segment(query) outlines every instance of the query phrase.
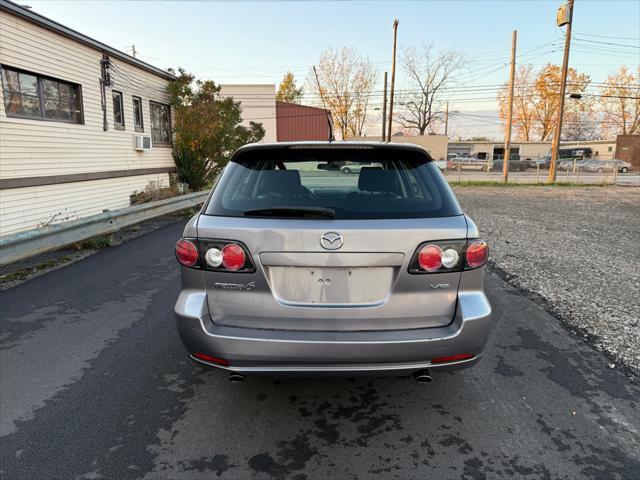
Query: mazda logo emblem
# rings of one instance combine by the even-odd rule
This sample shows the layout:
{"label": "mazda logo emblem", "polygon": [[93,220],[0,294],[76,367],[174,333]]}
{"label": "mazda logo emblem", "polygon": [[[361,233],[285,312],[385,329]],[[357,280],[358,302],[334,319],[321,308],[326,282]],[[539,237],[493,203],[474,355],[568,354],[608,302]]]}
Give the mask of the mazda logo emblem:
{"label": "mazda logo emblem", "polygon": [[329,250],[336,250],[342,247],[343,243],[343,237],[340,233],[334,232],[325,232],[320,238],[320,243],[323,248]]}

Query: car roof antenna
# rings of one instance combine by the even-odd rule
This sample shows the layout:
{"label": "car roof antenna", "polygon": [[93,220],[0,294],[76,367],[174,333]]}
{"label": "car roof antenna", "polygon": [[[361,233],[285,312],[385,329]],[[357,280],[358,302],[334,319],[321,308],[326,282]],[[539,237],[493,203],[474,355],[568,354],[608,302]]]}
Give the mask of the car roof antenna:
{"label": "car roof antenna", "polygon": [[333,131],[333,125],[330,112],[327,110],[322,89],[320,85],[318,75],[314,64],[313,69],[319,92],[326,115],[329,129],[329,136],[328,141],[330,142],[335,141],[335,137]]}

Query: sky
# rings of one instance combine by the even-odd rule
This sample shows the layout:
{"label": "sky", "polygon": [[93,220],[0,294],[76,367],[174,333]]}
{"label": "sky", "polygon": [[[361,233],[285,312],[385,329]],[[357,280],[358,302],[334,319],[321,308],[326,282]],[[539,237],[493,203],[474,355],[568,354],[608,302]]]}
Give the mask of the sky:
{"label": "sky", "polygon": [[[435,50],[457,49],[465,53],[469,61],[458,77],[459,85],[449,98],[451,114],[450,133],[461,136],[478,135],[497,137],[501,131],[495,99],[499,86],[508,79],[512,30],[518,30],[517,63],[532,63],[539,69],[548,62],[562,64],[564,28],[556,27],[555,16],[560,0],[513,0],[491,1],[476,0],[422,1],[246,1],[95,1],[19,0],[35,11],[129,54],[134,44],[139,58],[161,68],[182,67],[201,78],[212,79],[218,83],[278,83],[289,69],[302,84],[325,48],[350,46],[374,63],[380,73],[377,91],[382,92],[382,72],[391,69],[392,22],[397,17],[399,52],[403,47],[433,44]],[[576,0],[570,66],[590,75],[593,82],[603,82],[609,74],[623,64],[635,70],[640,63],[640,0]],[[402,71],[398,69],[396,89],[407,88],[408,84]],[[374,107],[382,102],[378,94]]]}

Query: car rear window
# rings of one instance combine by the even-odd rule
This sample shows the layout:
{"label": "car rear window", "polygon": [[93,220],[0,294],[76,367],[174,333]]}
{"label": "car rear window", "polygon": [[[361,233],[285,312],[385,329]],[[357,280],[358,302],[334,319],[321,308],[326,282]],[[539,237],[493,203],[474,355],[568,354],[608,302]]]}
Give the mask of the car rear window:
{"label": "car rear window", "polygon": [[223,216],[254,216],[256,210],[277,209],[268,216],[281,216],[278,209],[289,209],[286,217],[297,216],[290,213],[293,209],[322,209],[331,211],[331,217],[338,219],[380,219],[441,217],[461,215],[460,207],[438,168],[425,153],[418,150],[380,147],[326,148],[285,147],[279,148],[252,148],[236,153],[225,169],[205,210],[205,214]]}

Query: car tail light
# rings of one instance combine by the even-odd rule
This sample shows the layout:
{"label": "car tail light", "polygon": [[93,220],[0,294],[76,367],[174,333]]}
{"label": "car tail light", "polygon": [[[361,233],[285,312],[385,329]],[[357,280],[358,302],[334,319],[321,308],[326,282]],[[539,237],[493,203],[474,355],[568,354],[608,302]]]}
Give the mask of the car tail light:
{"label": "car tail light", "polygon": [[418,255],[418,260],[420,267],[424,270],[428,272],[433,272],[439,269],[442,265],[442,257],[443,251],[439,246],[435,245],[425,245],[420,251]]}
{"label": "car tail light", "polygon": [[202,353],[199,353],[195,352],[197,353],[192,353],[192,356],[197,359],[212,363],[223,366],[229,366],[229,362],[225,359],[220,358],[216,357],[206,354]]}
{"label": "car tail light", "polygon": [[477,268],[485,264],[488,257],[488,246],[483,240],[475,239],[469,240],[447,240],[426,242],[418,246],[418,247],[409,266],[409,273],[420,274],[456,272]]}
{"label": "car tail light", "polygon": [[488,258],[488,247],[487,243],[482,240],[474,240],[469,243],[466,252],[466,264],[471,268],[477,268],[485,264]]}
{"label": "car tail light", "polygon": [[222,265],[227,269],[231,271],[236,271],[243,267],[245,263],[245,254],[243,248],[236,244],[227,244],[222,250]]}
{"label": "car tail light", "polygon": [[464,353],[466,354],[461,354],[449,356],[445,356],[433,358],[431,361],[432,364],[439,364],[452,362],[471,359],[475,356],[472,354]]}
{"label": "car tail light", "polygon": [[255,268],[247,249],[244,245],[237,241],[208,239],[199,239],[183,238],[178,241],[176,245],[176,256],[180,263],[186,267],[220,272],[251,273],[255,272]]}
{"label": "car tail light", "polygon": [[191,240],[185,239],[180,239],[175,246],[175,251],[176,257],[181,264],[188,267],[192,267],[196,265],[198,261],[198,250],[195,244]]}

